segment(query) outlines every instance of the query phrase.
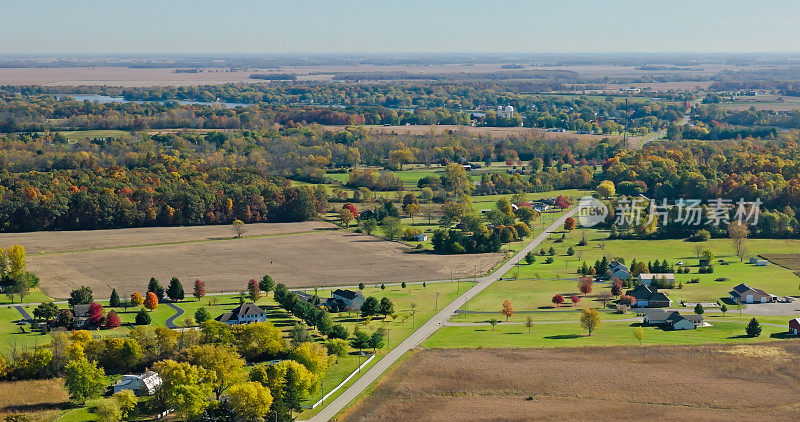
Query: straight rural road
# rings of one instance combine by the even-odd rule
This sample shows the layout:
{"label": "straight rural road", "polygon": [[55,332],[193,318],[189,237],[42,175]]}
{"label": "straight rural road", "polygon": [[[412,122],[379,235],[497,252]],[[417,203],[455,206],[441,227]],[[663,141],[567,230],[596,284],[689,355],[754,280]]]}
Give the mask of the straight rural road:
{"label": "straight rural road", "polygon": [[520,262],[527,253],[541,244],[552,232],[561,227],[566,219],[578,212],[576,207],[564,214],[535,238],[526,246],[499,268],[489,275],[475,279],[476,284],[441,310],[392,350],[382,359],[374,365],[361,377],[309,421],[314,422],[325,422],[331,419],[360,394],[392,365],[407,352],[420,344],[447,322],[454,313],[458,309],[494,282]]}

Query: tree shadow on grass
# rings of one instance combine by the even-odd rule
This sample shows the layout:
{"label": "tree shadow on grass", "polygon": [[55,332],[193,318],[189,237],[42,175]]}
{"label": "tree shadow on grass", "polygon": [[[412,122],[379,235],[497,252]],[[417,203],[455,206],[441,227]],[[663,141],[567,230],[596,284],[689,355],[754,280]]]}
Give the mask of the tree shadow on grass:
{"label": "tree shadow on grass", "polygon": [[743,335],[731,336],[727,337],[727,339],[740,339],[753,338],[745,334],[741,334]]}
{"label": "tree shadow on grass", "polygon": [[581,335],[577,334],[563,334],[561,335],[546,336],[543,338],[548,339],[557,339],[555,340],[564,339],[576,339],[582,337]]}
{"label": "tree shadow on grass", "polygon": [[787,332],[780,332],[778,333],[774,333],[770,334],[770,338],[781,339],[796,339],[800,338],[798,335]]}

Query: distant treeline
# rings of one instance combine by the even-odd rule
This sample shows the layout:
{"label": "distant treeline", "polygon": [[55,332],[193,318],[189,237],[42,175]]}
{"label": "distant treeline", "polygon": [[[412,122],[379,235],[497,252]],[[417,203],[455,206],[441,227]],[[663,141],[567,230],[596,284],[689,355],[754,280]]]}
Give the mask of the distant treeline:
{"label": "distant treeline", "polygon": [[252,74],[248,77],[251,79],[266,80],[281,80],[292,81],[297,80],[297,74],[279,73],[281,74],[275,73],[271,74]]}
{"label": "distant treeline", "polygon": [[565,70],[520,70],[516,71],[488,72],[479,73],[475,72],[431,73],[389,72],[346,72],[334,74],[333,80],[425,80],[448,81],[489,80],[530,79],[536,79],[551,80],[568,83],[576,83],[580,80],[581,76],[576,72]]}

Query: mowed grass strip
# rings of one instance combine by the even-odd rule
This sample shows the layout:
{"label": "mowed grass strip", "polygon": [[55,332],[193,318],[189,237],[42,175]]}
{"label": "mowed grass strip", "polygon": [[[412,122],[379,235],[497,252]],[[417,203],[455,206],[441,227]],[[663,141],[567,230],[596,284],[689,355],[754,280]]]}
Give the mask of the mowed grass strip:
{"label": "mowed grass strip", "polygon": [[[490,325],[474,326],[447,326],[442,328],[422,344],[426,347],[438,348],[515,347],[577,347],[627,345],[638,345],[639,341],[633,335],[633,330],[641,323],[626,321],[622,322],[611,319],[604,319],[590,337],[576,319],[574,323],[537,324],[535,319],[530,335],[524,325],[505,325],[500,323],[493,330]],[[686,345],[740,343],[750,343],[773,339],[784,339],[788,342],[797,342],[797,338],[785,335],[788,330],[786,326],[777,327],[763,324],[761,337],[751,338],[745,336],[745,327],[749,317],[727,317],[723,318],[706,319],[712,326],[699,328],[692,330],[667,331],[654,327],[644,327],[645,335],[642,345]]]}

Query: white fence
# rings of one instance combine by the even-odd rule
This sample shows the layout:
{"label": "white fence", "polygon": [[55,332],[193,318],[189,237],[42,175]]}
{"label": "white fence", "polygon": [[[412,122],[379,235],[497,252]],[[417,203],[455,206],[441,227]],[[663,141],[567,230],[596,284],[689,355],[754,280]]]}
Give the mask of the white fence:
{"label": "white fence", "polygon": [[303,407],[307,409],[314,409],[320,405],[333,394],[336,392],[350,380],[375,358],[374,353],[346,378],[338,385],[323,396],[320,400],[315,403],[311,405],[304,405]]}

